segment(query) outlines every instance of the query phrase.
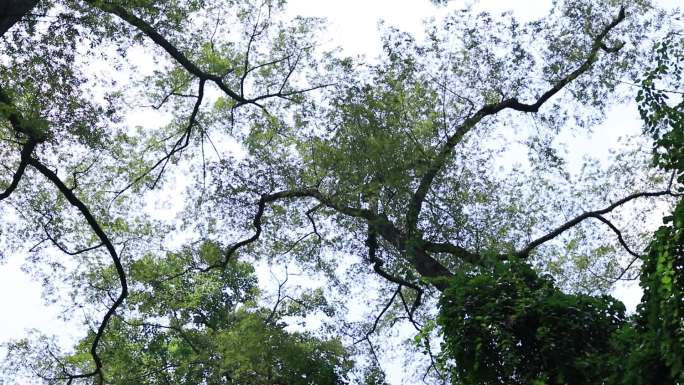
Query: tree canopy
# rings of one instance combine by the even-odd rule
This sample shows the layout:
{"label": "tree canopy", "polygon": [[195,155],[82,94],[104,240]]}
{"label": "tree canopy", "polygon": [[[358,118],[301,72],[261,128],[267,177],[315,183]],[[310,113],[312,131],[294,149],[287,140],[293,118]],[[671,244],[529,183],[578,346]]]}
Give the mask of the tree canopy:
{"label": "tree canopy", "polygon": [[[684,53],[680,12],[667,13],[648,1],[556,0],[547,18],[520,23],[512,14],[476,13],[469,7],[427,24],[424,39],[384,26],[382,54],[375,62],[322,49],[325,20],[300,17],[288,19],[281,0],[10,0],[0,5],[0,99],[2,255],[28,249],[26,268],[43,282],[46,299],[63,307],[65,318],[83,321],[80,340],[68,347],[40,331],[8,343],[1,382],[21,379],[50,384],[383,384],[397,330],[403,330],[407,382],[467,384],[674,384],[683,382],[684,138],[681,76]],[[613,105],[635,100],[644,125],[643,134],[616,148],[606,163],[587,157],[579,168],[568,165],[573,152],[559,145],[560,137],[595,131]],[[609,294],[616,282],[638,279],[645,294],[634,315]],[[172,218],[162,216],[154,203],[180,207]],[[648,224],[664,210],[670,213],[656,232]],[[267,286],[268,270],[278,283]]]}

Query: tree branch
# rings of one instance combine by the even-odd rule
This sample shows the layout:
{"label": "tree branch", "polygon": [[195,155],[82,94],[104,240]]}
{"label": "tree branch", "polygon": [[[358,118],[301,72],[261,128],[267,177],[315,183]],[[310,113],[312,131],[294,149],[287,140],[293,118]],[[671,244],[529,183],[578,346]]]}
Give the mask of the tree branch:
{"label": "tree branch", "polygon": [[104,375],[102,369],[103,364],[97,350],[110,319],[115,313],[118,307],[121,306],[128,294],[128,288],[126,275],[123,266],[117,253],[111,241],[88,208],[61,180],[55,173],[35,158],[30,158],[28,163],[57,187],[61,194],[74,206],[81,212],[93,231],[104,245],[108,251],[115,267],[119,280],[121,288],[121,292],[105,314],[96,333],[91,346],[90,352],[96,367],[92,373],[85,374],[77,376],[71,376],[71,378],[81,378],[97,375],[99,384],[104,384]]}
{"label": "tree branch", "polygon": [[406,217],[407,232],[411,238],[418,231],[417,226],[423,203],[430,189],[435,178],[444,166],[449,158],[454,147],[460,142],[464,135],[480,122],[483,118],[496,114],[505,109],[511,109],[523,112],[537,112],[541,106],[571,82],[589,70],[597,59],[598,52],[602,49],[604,39],[625,17],[624,7],[622,7],[617,15],[602,31],[593,41],[592,47],[585,60],[578,68],[561,79],[534,102],[529,104],[521,102],[514,98],[507,99],[497,103],[487,104],[480,108],[475,114],[468,118],[457,128],[456,132],[449,137],[437,156],[421,179],[408,207]]}
{"label": "tree branch", "polygon": [[399,293],[401,289],[402,285],[399,285],[388,302],[386,304],[376,318],[370,330],[367,331],[364,337],[354,342],[354,344],[358,343],[362,341],[366,340],[370,343],[369,338],[376,330],[380,320],[382,317],[392,304]]}
{"label": "tree branch", "polygon": [[[618,207],[632,200],[643,197],[654,197],[674,194],[669,190],[663,190],[665,191],[635,193],[621,199],[602,209],[583,213],[566,222],[550,232],[534,240],[522,249],[514,253],[517,257],[524,258],[528,257],[532,250],[533,250],[544,243],[549,241],[586,219],[592,217],[601,220],[601,215],[609,213]],[[507,255],[503,255],[500,257],[507,259]]]}
{"label": "tree branch", "polygon": [[174,155],[183,151],[189,145],[189,141],[192,134],[192,129],[197,123],[197,116],[203,100],[204,94],[205,80],[200,79],[198,89],[198,93],[197,98],[187,124],[181,135],[168,153],[160,159],[152,166],[139,175],[132,181],[119,191],[118,190],[112,199],[113,201],[126,191],[139,182],[158,167],[161,166],[161,169],[150,187],[151,189],[155,188],[162,176],[168,162]]}
{"label": "tree branch", "polygon": [[608,226],[617,236],[620,243],[627,252],[636,258],[640,258],[641,256],[632,250],[626,243],[622,235],[622,232],[611,222],[600,214],[592,216],[599,220]]}
{"label": "tree branch", "polygon": [[222,91],[237,102],[242,104],[249,103],[245,98],[228,87],[223,81],[220,76],[205,72],[189,59],[169,41],[159,33],[147,22],[131,13],[122,6],[115,3],[111,3],[100,0],[86,0],[87,3],[103,11],[117,16],[124,21],[138,29],[155,43],[163,49],[175,60],[190,73],[202,80],[210,80],[216,84]]}
{"label": "tree branch", "polygon": [[444,253],[450,254],[466,262],[476,265],[482,262],[482,257],[478,254],[470,251],[462,247],[446,242],[434,243],[436,242],[428,242],[426,241],[424,245],[425,250],[429,252]]}
{"label": "tree branch", "polygon": [[88,247],[83,249],[79,249],[76,251],[69,251],[66,247],[59,243],[57,239],[51,235],[47,227],[44,223],[40,223],[48,240],[61,251],[68,255],[73,256],[85,253],[99,248],[105,245],[101,242],[93,246]]}
{"label": "tree branch", "polygon": [[29,159],[31,155],[37,144],[34,140],[30,140],[24,144],[21,151],[21,155],[20,162],[13,176],[12,181],[8,187],[0,194],[0,201],[1,201],[9,197],[14,191],[17,187],[21,179],[28,164]]}

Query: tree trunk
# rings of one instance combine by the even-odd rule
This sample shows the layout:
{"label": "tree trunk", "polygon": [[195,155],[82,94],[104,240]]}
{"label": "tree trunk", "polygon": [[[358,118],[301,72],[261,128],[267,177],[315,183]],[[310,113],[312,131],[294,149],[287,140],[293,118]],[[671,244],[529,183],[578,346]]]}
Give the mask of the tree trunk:
{"label": "tree trunk", "polygon": [[2,36],[38,3],[38,0],[2,0],[2,4],[0,4],[0,36]]}

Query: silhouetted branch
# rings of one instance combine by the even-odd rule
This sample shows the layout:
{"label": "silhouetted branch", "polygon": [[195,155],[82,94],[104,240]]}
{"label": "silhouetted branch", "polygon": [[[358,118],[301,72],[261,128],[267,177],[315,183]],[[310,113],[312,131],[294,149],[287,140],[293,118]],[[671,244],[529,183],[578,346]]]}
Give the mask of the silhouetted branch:
{"label": "silhouetted branch", "polygon": [[89,377],[97,375],[99,385],[104,383],[104,375],[102,369],[103,364],[97,350],[110,319],[114,314],[119,306],[121,306],[128,294],[127,278],[123,266],[115,249],[112,243],[88,208],[61,180],[55,173],[35,158],[29,158],[29,164],[56,186],[62,195],[74,206],[81,212],[93,231],[104,245],[108,251],[114,264],[119,280],[121,288],[121,292],[105,314],[95,335],[91,347],[90,352],[93,358],[96,367],[93,372],[71,377],[69,382],[76,378],[80,378]]}
{"label": "silhouetted branch", "polygon": [[482,107],[470,117],[466,119],[448,139],[421,179],[408,207],[406,217],[406,230],[409,237],[413,238],[418,230],[417,225],[422,206],[435,178],[445,165],[450,156],[453,149],[461,140],[463,136],[487,116],[494,115],[503,110],[510,109],[522,112],[537,112],[540,107],[567,85],[589,70],[597,59],[598,52],[602,49],[603,41],[612,29],[616,27],[625,17],[624,6],[615,18],[594,39],[591,50],[587,53],[585,61],[576,69],[558,81],[532,103],[524,103],[515,98],[506,99],[496,103],[487,104]]}
{"label": "silhouetted branch", "polygon": [[[644,197],[654,197],[666,195],[674,195],[669,189],[668,190],[653,192],[643,192],[635,193],[621,199],[602,209],[583,213],[566,222],[550,232],[534,240],[522,249],[514,253],[517,257],[525,258],[529,256],[530,252],[540,245],[553,239],[588,218],[594,217],[601,220],[599,217],[610,212],[624,204],[633,200]],[[506,255],[500,256],[505,259]]]}

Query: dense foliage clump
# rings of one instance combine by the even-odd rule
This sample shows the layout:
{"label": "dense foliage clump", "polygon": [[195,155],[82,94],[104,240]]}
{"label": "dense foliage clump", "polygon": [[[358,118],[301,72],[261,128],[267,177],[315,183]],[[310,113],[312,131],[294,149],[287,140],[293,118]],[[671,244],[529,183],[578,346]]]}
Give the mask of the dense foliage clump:
{"label": "dense foliage clump", "polygon": [[536,382],[551,384],[599,384],[610,372],[607,360],[613,353],[611,338],[626,321],[624,304],[609,296],[594,297],[580,294],[566,294],[560,291],[550,276],[540,276],[527,264],[517,261],[496,263],[491,269],[477,268],[459,273],[455,277],[450,288],[443,293],[440,303],[440,322],[445,338],[445,354],[454,361],[455,384],[528,384]]}

